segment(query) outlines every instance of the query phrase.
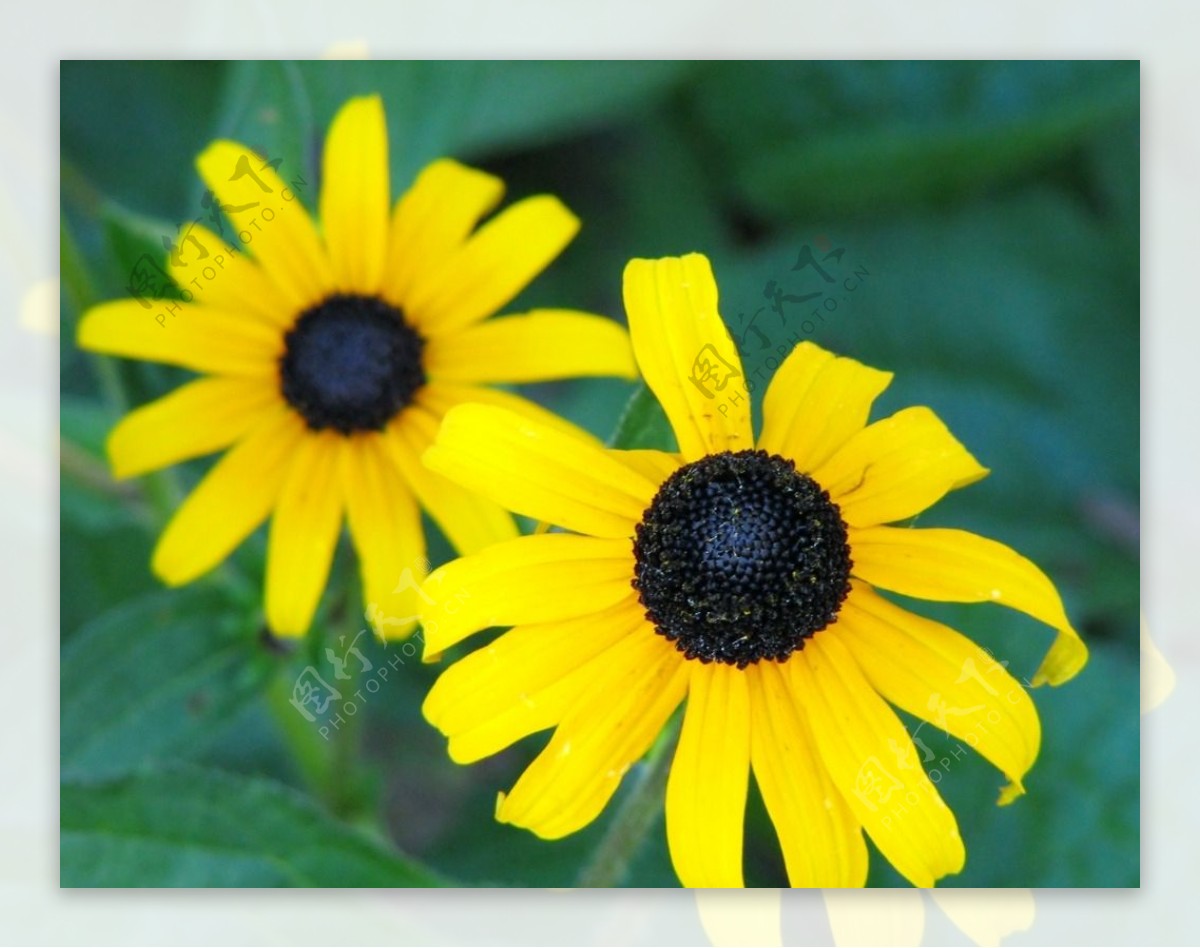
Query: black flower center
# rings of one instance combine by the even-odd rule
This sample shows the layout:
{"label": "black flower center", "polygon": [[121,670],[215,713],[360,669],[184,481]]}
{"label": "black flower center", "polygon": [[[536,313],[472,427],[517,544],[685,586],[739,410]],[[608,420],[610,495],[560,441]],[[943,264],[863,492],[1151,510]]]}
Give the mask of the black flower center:
{"label": "black flower center", "polygon": [[302,414],[311,430],[333,428],[345,434],[368,430],[380,430],[408,403],[426,380],[421,358],[425,341],[406,322],[400,310],[375,297],[337,294],[304,312],[285,338],[286,350],[281,360],[282,392],[287,401]]}
{"label": "black flower center", "polygon": [[836,506],[813,479],[796,471],[792,461],[761,451],[714,454],[681,468],[663,483],[636,529],[634,584],[649,619],[687,658],[745,666],[763,659],[781,661],[803,646],[806,639],[833,622],[848,591],[851,563],[846,527]]}

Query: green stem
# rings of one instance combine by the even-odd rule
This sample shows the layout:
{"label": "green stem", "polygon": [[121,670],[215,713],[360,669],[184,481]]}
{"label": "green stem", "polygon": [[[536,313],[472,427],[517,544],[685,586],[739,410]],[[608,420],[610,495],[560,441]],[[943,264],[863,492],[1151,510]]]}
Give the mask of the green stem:
{"label": "green stem", "polygon": [[[335,679],[332,664],[325,659],[324,646],[328,645],[336,655],[343,653],[358,633],[357,612],[352,606],[353,595],[346,591],[332,606],[328,619],[329,635],[321,629],[311,632],[300,653],[327,684],[336,689],[341,697],[334,700],[326,716],[315,721],[308,721],[291,702],[297,676],[277,678],[268,694],[268,704],[285,744],[296,763],[305,782],[335,815],[350,821],[364,817],[361,772],[358,761],[365,710],[362,701],[355,696],[362,680],[361,666],[353,655],[347,657],[344,669],[349,678]],[[346,577],[334,575],[331,586],[347,589]],[[355,705],[354,714],[347,714],[347,705]],[[345,637],[343,642],[337,641],[339,632]]]}
{"label": "green stem", "polygon": [[664,795],[674,749],[678,738],[679,720],[677,716],[665,728],[636,773],[634,784],[625,798],[597,848],[578,876],[576,886],[582,888],[607,888],[619,886],[627,876],[632,863],[640,851],[647,834],[662,811]]}

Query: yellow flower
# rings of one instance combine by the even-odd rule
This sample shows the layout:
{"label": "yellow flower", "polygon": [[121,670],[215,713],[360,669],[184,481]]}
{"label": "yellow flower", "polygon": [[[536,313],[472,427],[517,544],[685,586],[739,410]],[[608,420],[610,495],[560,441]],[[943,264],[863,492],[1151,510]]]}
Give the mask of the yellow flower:
{"label": "yellow flower", "polygon": [[197,223],[182,230],[168,269],[190,303],[128,299],[98,305],[85,314],[78,331],[79,345],[101,352],[182,366],[205,376],[130,414],[113,430],[107,446],[116,476],[128,477],[230,447],[176,513],[155,548],[152,568],[169,585],[190,582],[215,566],[271,515],[265,598],[268,626],[279,635],[303,634],[312,621],[345,515],[358,552],[368,608],[381,635],[403,635],[413,627],[425,567],[420,508],[424,508],[461,553],[518,536],[509,513],[424,469],[419,460],[448,409],[465,401],[522,411],[549,426],[561,423],[526,400],[485,385],[591,375],[636,375],[627,333],[613,320],[566,310],[542,310],[483,321],[506,304],[562,251],[578,229],[578,220],[555,198],[541,195],[520,201],[475,230],[502,197],[502,181],[449,160],[432,162],[390,211],[388,143],[382,102],[375,96],[350,100],[336,115],[325,142],[318,228],[297,198],[306,183],[233,141],[214,141],[198,159],[198,171],[232,225],[243,254]]}
{"label": "yellow flower", "polygon": [[1001,803],[1014,798],[1039,749],[1040,725],[1028,693],[1000,664],[958,632],[896,606],[872,587],[929,600],[1002,603],[1050,624],[1059,634],[1033,682],[1058,684],[1077,674],[1088,656],[1050,580],[1035,565],[997,542],[957,530],[884,526],[917,515],[949,492],[987,474],[928,408],[909,408],[868,426],[870,407],[892,376],[802,342],[783,362],[765,394],[763,431],[755,443],[738,353],[718,314],[716,284],[704,256],[632,261],[625,270],[624,291],[635,357],[675,430],[680,452],[608,450],[497,406],[463,406],[450,411],[425,460],[430,467],[518,512],[573,531],[517,538],[445,565],[430,578],[438,603],[423,610],[427,653],[438,653],[489,625],[516,626],[442,673],[423,706],[427,718],[449,737],[450,756],[462,764],[490,755],[528,734],[555,726],[551,741],[498,804],[497,819],[558,839],[592,822],[683,701],[687,704],[666,790],[666,826],[672,861],[683,884],[696,887],[741,887],[744,808],[752,769],[778,835],[792,886],[863,886],[868,869],[863,830],[899,871],[918,887],[960,870],[966,855],[956,825],[889,702],[967,741],[1009,778]]}

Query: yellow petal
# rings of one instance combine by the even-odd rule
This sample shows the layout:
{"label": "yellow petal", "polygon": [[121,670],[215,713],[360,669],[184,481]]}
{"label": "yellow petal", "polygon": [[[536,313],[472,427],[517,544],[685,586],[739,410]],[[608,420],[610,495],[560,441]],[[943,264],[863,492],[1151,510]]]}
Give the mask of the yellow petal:
{"label": "yellow petal", "polygon": [[530,313],[493,319],[457,332],[431,338],[425,350],[425,369],[432,379],[474,383],[532,382],[583,376],[614,376],[633,379],[637,373],[628,335],[622,326],[608,318],[567,310],[538,310]]}
{"label": "yellow petal", "polygon": [[955,819],[921,766],[912,741],[899,719],[868,683],[849,652],[839,642],[836,626],[817,634],[783,666],[792,677],[792,693],[805,696],[805,705],[821,757],[844,799],[885,857],[915,886],[931,887],[938,878],[961,871],[966,856]]}
{"label": "yellow petal", "polygon": [[154,551],[152,565],[155,573],[165,582],[172,586],[191,581],[216,566],[266,518],[279,495],[293,455],[308,432],[299,416],[281,403],[214,466],[178,509],[162,534]]}
{"label": "yellow petal", "polygon": [[387,251],[390,195],[387,128],[382,101],[378,94],[352,99],[342,106],[332,122],[325,142],[320,201],[320,217],[336,288],[344,292],[372,295],[380,290]]}
{"label": "yellow petal", "polygon": [[197,223],[191,222],[183,225],[176,239],[176,252],[168,256],[167,271],[178,286],[192,296],[191,302],[235,314],[249,316],[285,331],[293,324],[298,313],[289,299],[250,257],[237,251],[216,234]]}
{"label": "yellow petal", "polygon": [[630,537],[658,487],[592,443],[503,409],[482,405],[460,405],[447,413],[435,444],[424,454],[424,463],[433,470],[492,499],[515,512],[593,536]]}
{"label": "yellow petal", "polygon": [[722,663],[702,664],[685,660],[691,674],[685,715],[666,790],[666,831],[673,865],[684,887],[707,888],[743,887],[743,834],[749,777],[751,725],[748,680],[743,670]]}
{"label": "yellow petal", "polygon": [[341,483],[346,502],[349,525],[358,557],[367,617],[380,638],[390,639],[406,637],[415,628],[420,600],[425,597],[424,582],[428,568],[419,509],[400,471],[394,464],[380,436],[367,434],[351,438],[343,455]]}
{"label": "yellow petal", "polygon": [[849,358],[835,356],[810,342],[803,342],[796,346],[774,375],[764,397],[762,433],[758,444],[761,449],[791,459],[800,471],[810,473],[818,468],[865,425],[873,402],[892,380],[892,373],[876,370]]}
{"label": "yellow petal", "polygon": [[197,159],[198,170],[206,185],[215,196],[225,217],[232,223],[236,237],[235,246],[253,255],[283,296],[300,312],[328,296],[335,289],[329,260],[312,220],[299,199],[308,182],[292,169],[281,168],[285,175],[278,174],[268,161],[245,146],[228,140],[219,140],[211,144]]}
{"label": "yellow petal", "polygon": [[393,304],[404,308],[412,282],[417,274],[433,272],[462,244],[480,219],[498,204],[504,192],[504,184],[500,179],[449,159],[438,159],[422,170],[409,190],[397,201],[390,225],[388,259],[383,282],[383,295]]}
{"label": "yellow petal", "polygon": [[602,539],[566,534],[546,534],[521,537],[495,545],[442,566],[431,574],[426,584],[427,594],[420,610],[428,654],[437,654],[473,633],[489,627],[556,621],[590,614],[634,596],[632,547],[630,539]]}
{"label": "yellow petal", "polygon": [[599,447],[604,444],[589,432],[527,398],[504,390],[482,386],[451,383],[438,380],[429,382],[417,394],[416,401],[438,420],[438,425],[447,412],[458,405],[476,403],[495,406],[526,417],[539,424],[565,433]]}
{"label": "yellow petal", "polygon": [[282,332],[257,321],[209,307],[167,300],[155,300],[155,308],[145,309],[138,300],[128,299],[99,304],[85,313],[78,327],[77,341],[81,348],[113,355],[174,365],[204,373],[277,378],[277,364],[284,347]]}
{"label": "yellow petal", "polygon": [[268,627],[278,636],[302,636],[308,629],[323,592],[340,532],[343,504],[338,477],[339,455],[344,444],[343,436],[327,431],[310,434],[302,440],[293,457],[271,521],[266,569],[266,614]]}
{"label": "yellow petal", "polygon": [[674,430],[684,461],[694,461],[707,454],[753,448],[749,399],[736,346],[718,312],[718,291],[708,259],[697,253],[679,258],[629,261],[624,274],[624,298],[636,359],[648,386],[662,405]]}
{"label": "yellow petal", "polygon": [[860,825],[838,791],[822,762],[803,706],[804,696],[790,691],[790,679],[784,676],[776,662],[761,662],[746,669],[751,707],[751,760],[755,777],[781,845],[791,887],[860,887],[865,884],[868,868],[868,856]]}
{"label": "yellow petal", "polygon": [[990,655],[953,629],[916,615],[880,597],[864,583],[854,581],[852,591],[841,607],[834,632],[854,657],[869,682],[885,699],[907,712],[964,741],[1001,770],[1013,784],[1005,802],[1022,793],[1021,780],[1037,758],[1040,742],[1040,723],[1032,701],[1020,684]]}
{"label": "yellow petal", "polygon": [[421,708],[427,720],[450,739],[449,754],[457,763],[467,763],[491,755],[529,734],[555,725],[587,687],[607,649],[626,636],[645,629],[643,610],[630,596],[614,606],[575,618],[554,622],[518,626],[451,666],[439,677]]}
{"label": "yellow petal", "polygon": [[660,485],[683,465],[683,461],[678,455],[652,449],[609,449],[608,453],[622,464],[636,470],[653,483]]}
{"label": "yellow petal", "polygon": [[435,336],[461,329],[494,314],[511,300],[560,254],[578,230],[579,220],[556,198],[544,195],[529,198],[511,206],[486,224],[434,269],[416,274],[406,300],[405,310],[424,335]]}
{"label": "yellow petal", "polygon": [[169,394],[127,414],[108,436],[107,450],[116,478],[126,478],[164,467],[182,460],[204,455],[228,446],[257,425],[280,400],[277,387],[264,379],[229,377],[201,378],[184,385]]}
{"label": "yellow petal", "polygon": [[438,419],[419,405],[412,405],[389,423],[383,442],[399,472],[419,502],[460,554],[472,553],[498,542],[515,538],[519,532],[511,515],[498,504],[445,478],[426,467],[420,457],[434,440],[439,426]]}
{"label": "yellow petal", "polygon": [[615,791],[625,773],[646,753],[683,697],[687,678],[684,659],[665,639],[646,628],[619,641],[604,654],[604,660],[596,663],[587,689],[579,693],[549,742],[497,808],[496,819],[529,829],[544,839],[556,839],[578,830],[596,818]]}
{"label": "yellow petal", "polygon": [[964,602],[996,602],[1024,612],[1056,629],[1057,638],[1031,683],[1058,685],[1073,678],[1087,662],[1087,647],[1070,625],[1054,585],[1038,567],[1003,544],[965,531],[946,529],[905,529],[886,527],[852,529],[849,537],[855,575],[874,585],[905,595],[937,601]]}
{"label": "yellow petal", "polygon": [[813,477],[839,506],[843,519],[852,526],[868,526],[902,520],[922,512],[951,491],[978,481],[988,473],[954,437],[929,408],[913,406],[865,427],[843,444],[832,457],[813,472]]}

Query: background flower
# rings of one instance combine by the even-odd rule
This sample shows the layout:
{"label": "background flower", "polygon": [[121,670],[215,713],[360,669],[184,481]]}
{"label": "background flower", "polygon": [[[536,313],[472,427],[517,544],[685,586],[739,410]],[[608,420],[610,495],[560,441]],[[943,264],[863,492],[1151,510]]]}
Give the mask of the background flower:
{"label": "background flower", "polygon": [[[62,712],[64,883],[161,883],[165,871],[191,883],[279,881],[254,858],[196,863],[188,846],[203,843],[212,781],[175,781],[175,796],[152,827],[136,823],[164,786],[138,774],[180,764],[220,772],[223,799],[275,804],[276,838],[304,839],[328,855],[291,878],[313,882],[346,851],[365,867],[384,857],[343,832],[346,820],[366,823],[439,871],[469,883],[568,885],[606,825],[551,845],[493,821],[494,787],[511,784],[537,750],[523,745],[484,768],[456,768],[417,709],[436,672],[394,648],[357,645],[387,681],[339,680],[324,648],[342,661],[353,636],[279,656],[255,638],[264,538],[255,536],[233,559],[233,578],[162,595],[146,564],[163,516],[201,469],[131,487],[114,485],[102,465],[101,441],[123,409],[167,392],[181,380],[170,370],[124,364],[105,378],[71,344],[75,319],[92,300],[123,295],[131,264],[184,221],[205,215],[202,186],[181,170],[216,135],[237,139],[316,175],[317,140],[342,101],[376,91],[389,102],[392,180],[406,181],[430,159],[448,154],[505,178],[510,199],[554,192],[586,223],[578,239],[512,310],[562,303],[616,315],[624,261],[703,246],[721,275],[723,310],[741,345],[748,379],[758,384],[795,335],[897,373],[877,412],[927,403],[994,474],[944,502],[920,526],[958,525],[1013,545],[1052,575],[1092,652],[1089,666],[1068,689],[1033,692],[1046,732],[1026,798],[996,809],[989,766],[930,726],[909,728],[947,770],[938,787],[956,811],[982,814],[962,831],[972,859],[955,886],[1135,885],[1138,880],[1138,74],[1137,63],[251,63],[68,64],[62,72],[63,265]],[[547,386],[544,403],[605,438],[632,390],[627,382],[600,380]],[[750,800],[748,884],[782,885],[782,865],[760,803]],[[998,608],[943,606],[929,613],[994,647],[1015,619]],[[309,722],[288,702],[296,679],[310,666],[341,693],[325,717]],[[628,880],[635,885],[674,884],[657,826]],[[1032,620],[1009,670],[1029,677],[1045,644]],[[115,826],[157,836],[155,870]],[[341,553],[331,583],[350,583],[353,561]],[[885,865],[872,865],[871,884],[900,883]],[[450,553],[439,539],[429,549],[435,565]],[[284,805],[300,794],[316,807]],[[279,856],[294,867],[300,846]]]}

